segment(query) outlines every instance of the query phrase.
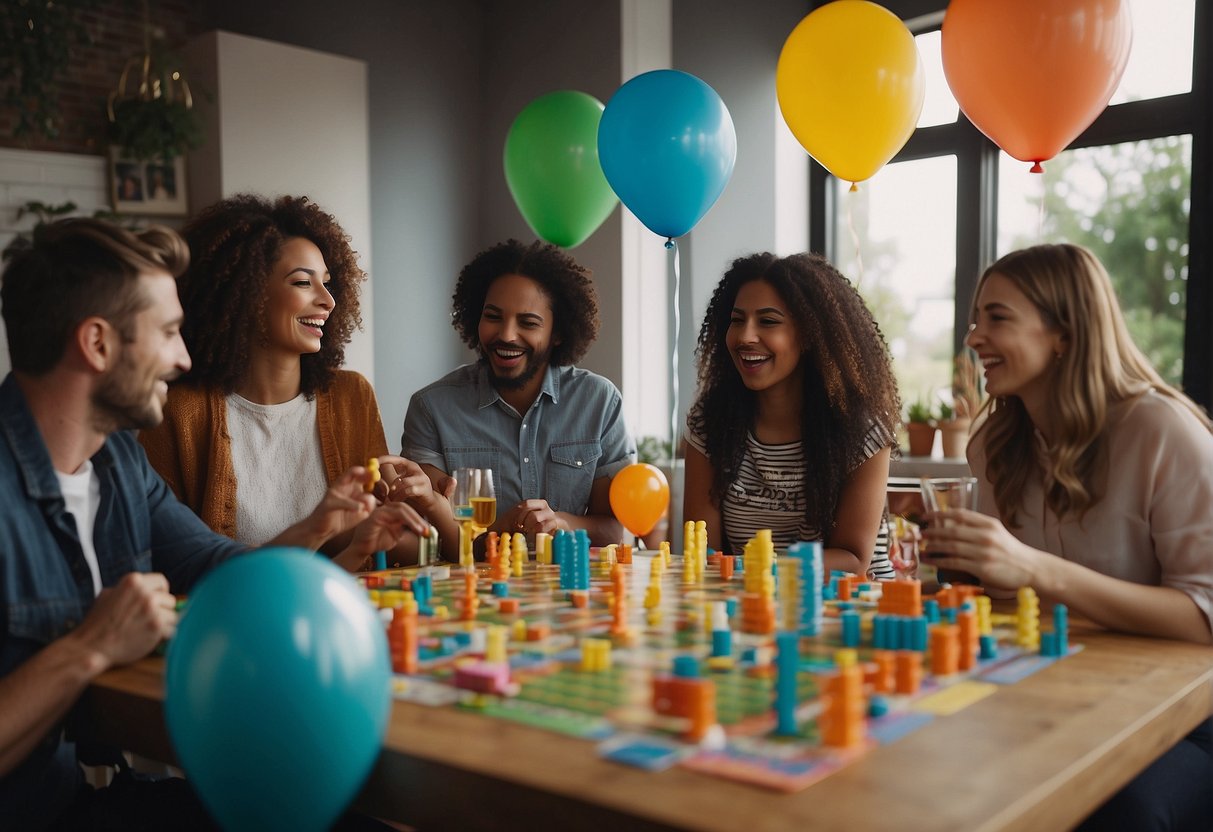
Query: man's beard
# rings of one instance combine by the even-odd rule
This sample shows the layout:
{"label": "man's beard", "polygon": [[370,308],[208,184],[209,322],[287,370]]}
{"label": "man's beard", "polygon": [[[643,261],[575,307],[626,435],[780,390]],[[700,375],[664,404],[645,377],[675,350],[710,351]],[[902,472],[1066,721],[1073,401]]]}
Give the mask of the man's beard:
{"label": "man's beard", "polygon": [[162,410],[152,403],[156,394],[154,389],[139,388],[139,383],[135,378],[136,373],[130,361],[124,355],[115,369],[103,377],[92,395],[95,427],[106,433],[117,430],[156,428],[163,418]]}
{"label": "man's beard", "polygon": [[548,366],[553,349],[549,347],[541,353],[532,353],[528,352],[521,372],[516,376],[501,376],[496,373],[493,365],[487,354],[492,348],[482,348],[480,360],[486,365],[490,382],[495,389],[511,391],[522,389]]}

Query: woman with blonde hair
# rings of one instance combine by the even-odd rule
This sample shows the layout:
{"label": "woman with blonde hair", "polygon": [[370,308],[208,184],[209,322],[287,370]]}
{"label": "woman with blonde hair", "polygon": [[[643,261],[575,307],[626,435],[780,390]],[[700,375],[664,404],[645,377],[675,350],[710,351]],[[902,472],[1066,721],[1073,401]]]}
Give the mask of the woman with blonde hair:
{"label": "woman with blonde hair", "polygon": [[[982,360],[989,399],[969,444],[968,461],[979,482],[979,511],[947,510],[926,533],[928,563],[972,573],[993,591],[1032,586],[1047,603],[1063,603],[1087,619],[1116,631],[1213,644],[1213,429],[1207,416],[1188,398],[1162,380],[1130,338],[1107,272],[1091,252],[1076,245],[1038,245],[1008,254],[988,268],[978,283],[967,342]],[[1172,817],[1194,819],[1175,828],[1213,828],[1213,766],[1210,762],[1210,727],[1207,722],[1093,817],[1137,829],[1154,828],[1163,804]]]}

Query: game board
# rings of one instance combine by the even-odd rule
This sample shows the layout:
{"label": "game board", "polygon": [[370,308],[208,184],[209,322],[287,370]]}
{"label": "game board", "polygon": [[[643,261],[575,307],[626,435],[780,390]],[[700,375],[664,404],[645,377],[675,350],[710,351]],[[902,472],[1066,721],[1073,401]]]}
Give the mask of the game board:
{"label": "game board", "polygon": [[933,597],[923,599],[918,581],[868,582],[843,573],[820,579],[820,544],[802,544],[778,555],[759,536],[738,559],[707,553],[702,530],[687,528],[691,546],[680,555],[615,547],[591,551],[586,540],[565,539],[537,541],[536,551],[526,551],[509,539],[491,542],[489,564],[377,571],[360,576],[389,629],[398,699],[435,707],[456,707],[585,739],[608,759],[657,771],[673,764],[786,792],[805,788],[881,744],[894,741],[942,714],[958,710],[1076,650],[1068,644],[1065,608],[1056,608],[1053,630],[1041,633],[1035,595],[1024,589],[1016,615],[996,615],[974,588],[945,587]]}

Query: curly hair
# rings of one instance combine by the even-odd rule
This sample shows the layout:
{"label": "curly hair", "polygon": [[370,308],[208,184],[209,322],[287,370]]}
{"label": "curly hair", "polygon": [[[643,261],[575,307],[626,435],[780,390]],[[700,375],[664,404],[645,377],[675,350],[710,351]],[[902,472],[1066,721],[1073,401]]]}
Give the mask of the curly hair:
{"label": "curly hair", "polygon": [[261,323],[266,303],[268,280],[284,243],[290,238],[305,237],[317,246],[331,275],[327,287],[335,302],[319,352],[301,355],[301,390],[309,397],[326,388],[344,361],[344,349],[355,329],[360,327],[359,286],[366,277],[345,233],[335,219],[306,197],[283,196],[272,202],[256,194],[239,194],[202,210],[182,231],[191,251],[192,263],[177,283],[185,315],[182,334],[194,364],[185,379],[232,393],[244,379],[253,345],[263,336]]}
{"label": "curly hair", "polygon": [[713,472],[710,494],[719,503],[739,472],[756,412],[756,394],[744,385],[725,341],[737,295],[744,284],[760,280],[768,282],[785,302],[799,338],[801,354],[802,394],[800,429],[805,460],[804,481],[807,519],[826,536],[834,526],[834,516],[841,489],[863,456],[864,445],[874,423],[883,426],[888,445],[895,449],[900,403],[887,345],[877,323],[852,284],[821,256],[808,253],[779,258],[767,252],[736,259],[713,292],[700,332],[696,351],[700,392],[689,420],[702,435]]}
{"label": "curly hair", "polygon": [[33,241],[20,241],[9,248],[11,259],[4,273],[0,294],[12,368],[36,376],[45,375],[60,362],[74,330],[86,318],[97,315],[109,321],[127,342],[134,340],[134,316],[151,303],[140,287],[140,274],[165,271],[176,278],[188,267],[189,251],[176,232],[157,225],[136,233],[98,219],[69,218],[36,228]]}
{"label": "curly hair", "polygon": [[586,352],[597,336],[599,325],[597,294],[590,271],[576,263],[569,255],[556,246],[538,241],[525,245],[513,238],[480,252],[460,273],[453,296],[452,319],[456,330],[468,348],[479,351],[479,323],[489,287],[497,278],[507,274],[518,274],[534,280],[542,287],[552,306],[554,322],[553,348],[550,362],[554,367],[575,364]]}
{"label": "curly hair", "polygon": [[1163,380],[1131,339],[1106,270],[1091,251],[1073,244],[1037,245],[1007,254],[985,270],[976,287],[970,320],[975,322],[981,290],[989,277],[996,274],[1012,282],[1034,304],[1048,330],[1065,334],[1068,346],[1058,358],[1048,397],[1056,415],[1048,453],[1048,472],[1039,472],[1033,424],[1020,397],[991,398],[986,404],[978,431],[983,434],[987,460],[987,477],[993,484],[995,501],[1004,522],[1011,527],[1018,527],[1017,515],[1030,475],[1048,473],[1046,502],[1059,518],[1072,513],[1080,517],[1101,498],[1097,488],[1100,469],[1108,463],[1102,452],[1109,405],[1151,390],[1182,403],[1208,428],[1211,421],[1195,403]]}

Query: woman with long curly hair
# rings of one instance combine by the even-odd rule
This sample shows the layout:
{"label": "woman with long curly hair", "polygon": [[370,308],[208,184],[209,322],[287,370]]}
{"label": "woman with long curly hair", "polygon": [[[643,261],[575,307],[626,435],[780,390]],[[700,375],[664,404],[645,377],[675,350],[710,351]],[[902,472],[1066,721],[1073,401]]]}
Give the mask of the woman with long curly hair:
{"label": "woman with long curly hair", "polygon": [[[202,211],[182,232],[191,249],[191,264],[177,283],[185,315],[180,329],[193,360],[192,369],[171,387],[162,425],[139,436],[151,461],[177,495],[214,529],[249,545],[261,545],[298,519],[345,470],[374,458],[404,466],[405,460],[389,456],[376,400],[370,384],[358,373],[341,370],[345,347],[359,323],[359,287],[365,277],[347,237],[335,219],[305,197],[284,196],[273,202],[253,194],[230,197]],[[433,498],[427,479],[417,467],[413,484]],[[342,540],[325,547],[339,550]]]}
{"label": "woman with long curly hair", "polygon": [[808,253],[782,258],[764,252],[736,260],[715,289],[698,338],[699,395],[688,417],[684,519],[707,521],[709,546],[737,552],[759,529],[770,528],[777,548],[802,540],[823,540],[826,567],[882,578],[892,577],[884,512],[889,467],[900,405],[886,344],[877,325],[855,288],[825,258]]}
{"label": "woman with long curly hair", "polygon": [[[926,533],[929,562],[974,574],[993,592],[1031,586],[1048,602],[1064,603],[1090,621],[1114,630],[1209,644],[1213,639],[1213,428],[1198,405],[1162,380],[1130,338],[1107,271],[1091,252],[1076,245],[1039,245],[1008,254],[986,269],[977,286],[968,341],[984,365],[989,398],[968,447],[969,464],[979,480],[979,511],[947,510]],[[1213,722],[1207,722],[1163,756],[1080,827],[1086,829],[1213,829]]]}

